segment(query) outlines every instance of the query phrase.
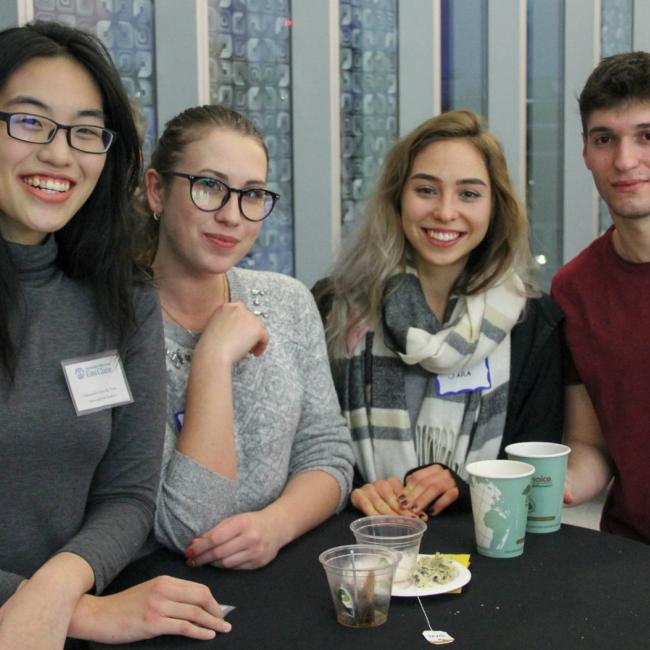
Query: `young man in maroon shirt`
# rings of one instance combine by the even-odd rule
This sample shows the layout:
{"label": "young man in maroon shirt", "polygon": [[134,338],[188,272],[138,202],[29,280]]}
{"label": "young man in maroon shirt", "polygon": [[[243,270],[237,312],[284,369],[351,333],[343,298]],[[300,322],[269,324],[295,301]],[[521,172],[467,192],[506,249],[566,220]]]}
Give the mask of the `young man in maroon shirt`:
{"label": "young man in maroon shirt", "polygon": [[564,503],[572,505],[592,499],[614,478],[601,519],[601,529],[650,543],[650,174],[650,53],[638,52],[616,55],[603,60],[591,74],[579,98],[583,130],[583,157],[601,196],[608,206],[613,226],[556,274],[551,293],[566,315],[565,331],[569,362],[566,398],[565,435],[571,450]]}

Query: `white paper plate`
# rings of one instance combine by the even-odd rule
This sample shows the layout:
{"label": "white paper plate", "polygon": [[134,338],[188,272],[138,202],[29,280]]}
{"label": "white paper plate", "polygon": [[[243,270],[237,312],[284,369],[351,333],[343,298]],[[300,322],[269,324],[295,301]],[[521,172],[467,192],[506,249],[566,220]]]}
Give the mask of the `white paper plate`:
{"label": "white paper plate", "polygon": [[[454,560],[451,560],[455,566],[457,572],[455,578],[451,581],[445,584],[434,584],[429,587],[415,587],[414,583],[393,585],[391,595],[397,597],[415,597],[416,595],[421,597],[447,593],[455,590],[467,584],[471,578],[471,573],[466,567]],[[426,557],[422,555],[418,557]]]}

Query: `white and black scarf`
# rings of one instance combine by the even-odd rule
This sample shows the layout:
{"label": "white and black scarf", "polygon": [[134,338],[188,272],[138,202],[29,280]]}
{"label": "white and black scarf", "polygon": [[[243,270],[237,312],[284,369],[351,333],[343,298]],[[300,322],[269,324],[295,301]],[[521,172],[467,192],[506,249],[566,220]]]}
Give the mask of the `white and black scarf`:
{"label": "white and black scarf", "polygon": [[[357,465],[365,481],[373,481],[395,475],[402,476],[415,466],[438,462],[446,465],[465,478],[464,466],[475,460],[497,457],[505,425],[510,369],[510,331],[519,319],[526,302],[523,281],[512,271],[496,285],[477,295],[452,297],[445,323],[441,326],[426,301],[415,269],[408,268],[407,272],[394,275],[387,281],[381,325],[373,332],[365,324],[355,327],[348,337],[348,356],[334,360],[333,368],[342,408],[352,435]],[[483,364],[487,358],[491,383],[488,388],[466,392],[440,394],[436,380],[439,375],[448,375]],[[418,364],[430,374],[416,422],[411,422],[405,396],[405,365]]]}

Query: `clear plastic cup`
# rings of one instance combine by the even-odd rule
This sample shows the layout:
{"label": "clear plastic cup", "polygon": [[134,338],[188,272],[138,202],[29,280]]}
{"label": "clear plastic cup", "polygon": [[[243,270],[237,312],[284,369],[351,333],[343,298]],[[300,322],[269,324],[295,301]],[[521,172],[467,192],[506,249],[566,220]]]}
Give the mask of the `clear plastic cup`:
{"label": "clear plastic cup", "polygon": [[349,627],[377,627],[387,620],[395,569],[400,559],[400,554],[389,549],[375,545],[363,545],[355,544],[335,547],[321,553],[319,559],[325,570],[338,622]]}
{"label": "clear plastic cup", "polygon": [[423,534],[427,528],[426,524],[419,519],[414,517],[395,515],[377,515],[360,518],[352,522],[350,527],[358,544],[374,544],[384,546],[401,553],[402,557],[396,570],[394,580],[395,584],[406,584],[410,581],[417,559]]}

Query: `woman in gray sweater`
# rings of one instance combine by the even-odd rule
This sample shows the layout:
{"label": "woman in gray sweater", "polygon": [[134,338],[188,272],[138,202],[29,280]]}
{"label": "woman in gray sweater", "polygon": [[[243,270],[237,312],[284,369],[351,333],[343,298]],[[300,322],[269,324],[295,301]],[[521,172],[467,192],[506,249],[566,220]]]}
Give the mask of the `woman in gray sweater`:
{"label": "woman in gray sweater", "polygon": [[278,196],[266,189],[268,157],[262,137],[253,124],[237,113],[219,105],[188,109],[168,122],[145,176],[149,212],[145,225],[144,263],[152,264],[164,314],[168,380],[168,416],[161,485],[155,519],[155,534],[164,545],[184,553],[192,566],[211,562],[227,568],[256,568],[271,562],[281,547],[328,517],[344,505],[350,489],[353,461],[349,433],[344,424],[331,379],[320,318],[309,291],[296,280],[279,274],[246,270],[234,267],[253,246],[263,219],[270,215]]}
{"label": "woman in gray sweater", "polygon": [[204,586],[163,577],[110,597],[97,595],[136,554],[151,528],[160,468],[164,414],[164,375],[161,319],[154,290],[135,277],[129,253],[128,200],[137,182],[140,152],[129,105],[118,74],[100,43],[82,32],[52,23],[39,23],[0,32],[0,158],[0,395],[2,467],[0,480],[0,648],[60,650],[68,637],[109,642],[131,641],[171,632],[206,639],[228,628],[217,603]]}

